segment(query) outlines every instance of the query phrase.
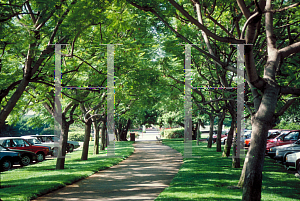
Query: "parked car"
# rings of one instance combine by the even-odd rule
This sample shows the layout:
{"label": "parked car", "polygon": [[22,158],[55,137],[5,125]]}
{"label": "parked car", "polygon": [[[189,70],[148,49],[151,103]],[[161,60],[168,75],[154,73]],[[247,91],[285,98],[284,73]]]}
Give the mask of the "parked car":
{"label": "parked car", "polygon": [[44,160],[46,155],[48,155],[49,149],[49,147],[40,146],[36,146],[32,145],[26,140],[20,137],[1,137],[0,140],[0,145],[13,150],[17,149],[20,150],[25,150],[33,152],[37,155],[37,161],[40,162]]}
{"label": "parked car", "polygon": [[[229,131],[222,131],[221,138],[222,140],[222,138],[227,136],[228,132]],[[217,139],[217,136],[216,132],[214,132],[212,142],[215,143]],[[209,138],[209,136],[207,139],[208,142]]]}
{"label": "parked car", "polygon": [[281,134],[280,132],[275,132],[270,134],[269,134],[267,138],[268,139],[273,139]]}
{"label": "parked car", "polygon": [[[43,143],[48,142],[56,142],[56,144],[60,140],[58,136],[54,135],[31,135],[29,136],[36,137]],[[73,152],[74,150],[75,149],[79,147],[80,146],[78,142],[74,141],[67,141],[67,152]]]}
{"label": "parked car", "polygon": [[286,145],[287,144],[291,144],[295,142],[299,139],[300,135],[299,134],[300,130],[294,130],[296,131],[291,131],[286,135],[283,137],[278,138],[277,140],[272,142],[268,142],[266,148],[266,152],[267,154],[270,150],[270,148],[278,146]]}
{"label": "parked car", "polygon": [[[240,136],[240,141],[242,141],[242,144],[246,138],[247,139],[251,137],[251,132],[253,131],[249,130],[246,130],[242,136]],[[226,144],[227,138],[229,136],[224,136],[226,137],[221,138],[221,144]],[[234,138],[233,139],[234,141]]]}
{"label": "parked car", "polygon": [[26,166],[33,162],[34,161],[38,162],[37,159],[37,155],[34,153],[30,151],[14,149],[9,149],[0,145],[0,147],[1,147],[7,151],[11,151],[16,152],[20,154],[20,159],[19,161],[15,161],[14,165],[15,164],[20,164],[22,166]]}
{"label": "parked car", "polygon": [[244,135],[244,145],[245,147],[249,147],[250,146],[250,142],[251,138],[252,130],[248,130],[250,131],[246,131]]}
{"label": "parked car", "polygon": [[281,146],[272,147],[268,153],[268,155],[276,160],[278,160],[284,163],[286,162],[285,159],[286,155],[297,152],[300,152],[300,140],[299,140],[294,143]]}
{"label": "parked car", "polygon": [[[269,138],[268,136],[267,143],[270,142],[274,142],[280,140],[282,140],[283,137],[287,135],[290,131],[291,130],[284,130],[280,131],[280,134],[273,138]],[[270,136],[273,134],[268,135]]]}
{"label": "parked car", "polygon": [[225,145],[227,140],[227,137],[229,136],[224,136],[226,137],[221,138],[221,144]]}
{"label": "parked car", "polygon": [[20,153],[15,152],[6,150],[4,147],[0,146],[0,171],[4,171],[9,170],[16,161],[20,161]]}
{"label": "parked car", "polygon": [[[282,134],[282,136],[286,135],[289,131],[285,130],[276,129],[278,130],[269,130],[268,133],[267,142],[275,141],[278,140],[273,138],[275,138],[281,134]],[[250,134],[250,138],[246,139],[245,142],[245,147],[249,147],[250,145],[251,140],[251,136]]]}
{"label": "parked car", "polygon": [[286,160],[285,167],[288,169],[296,169],[299,174],[300,174],[300,152],[295,152],[297,153],[288,154],[285,159]]}
{"label": "parked car", "polygon": [[35,136],[22,136],[23,139],[25,139],[33,145],[38,146],[46,146],[50,148],[50,150],[48,154],[53,156],[57,156],[58,152],[59,144],[58,142],[44,142],[42,143],[39,139],[39,137]]}

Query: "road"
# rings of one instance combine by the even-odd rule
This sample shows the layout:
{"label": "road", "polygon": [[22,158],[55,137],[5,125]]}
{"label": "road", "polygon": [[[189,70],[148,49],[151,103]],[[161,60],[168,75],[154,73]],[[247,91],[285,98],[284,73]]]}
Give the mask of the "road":
{"label": "road", "polygon": [[160,138],[160,132],[154,129],[146,129],[146,133],[139,132],[139,133],[140,136],[134,140],[138,141],[156,141],[156,136]]}

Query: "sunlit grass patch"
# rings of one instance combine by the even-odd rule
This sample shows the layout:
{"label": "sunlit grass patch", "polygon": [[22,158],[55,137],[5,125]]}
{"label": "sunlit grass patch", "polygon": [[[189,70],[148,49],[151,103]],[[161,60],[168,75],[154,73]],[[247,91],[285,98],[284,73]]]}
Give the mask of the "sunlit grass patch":
{"label": "sunlit grass patch", "polygon": [[[155,201],[168,201],[203,200],[218,200],[222,201],[241,200],[242,196],[242,189],[232,188],[238,184],[242,168],[236,169],[232,168],[232,158],[223,158],[220,152],[216,152],[216,145],[214,144],[211,148],[207,148],[207,142],[200,142],[199,146],[195,146],[197,142],[193,141],[193,156],[201,156],[201,158],[192,158],[184,159],[184,162],[179,171],[172,181],[169,187],[164,190]],[[283,166],[268,158],[266,158],[264,164],[262,195],[262,200],[272,201],[277,200],[292,201],[300,199],[300,180],[295,177],[293,172],[285,170]],[[177,140],[163,140],[163,144],[167,145],[183,154],[184,146],[183,139]],[[241,159],[241,166],[243,165],[244,159]]]}
{"label": "sunlit grass patch", "polygon": [[90,143],[88,160],[84,161],[80,160],[82,151],[78,150],[66,155],[70,158],[66,158],[65,169],[61,170],[55,170],[56,163],[56,159],[45,160],[43,162],[28,166],[22,168],[4,172],[1,173],[1,186],[5,188],[0,188],[0,198],[4,201],[25,200],[29,200],[36,197],[74,182],[87,177],[100,170],[105,169],[117,164],[125,158],[129,156],[133,153],[134,149],[131,142],[116,142],[115,151],[116,156],[123,156],[116,158],[101,158],[98,156],[106,156],[105,151],[101,151],[101,154],[97,155],[93,155],[93,145]]}

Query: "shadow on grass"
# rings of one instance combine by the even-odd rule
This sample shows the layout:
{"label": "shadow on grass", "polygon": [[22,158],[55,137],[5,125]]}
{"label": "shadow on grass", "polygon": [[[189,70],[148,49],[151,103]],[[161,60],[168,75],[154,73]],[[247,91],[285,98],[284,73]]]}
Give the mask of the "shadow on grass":
{"label": "shadow on grass", "polygon": [[[165,189],[156,200],[220,200],[241,200],[242,196],[242,189],[231,189],[227,187],[238,185],[237,184],[239,180],[242,168],[236,169],[232,168],[232,158],[223,158],[220,152],[216,152],[215,145],[211,148],[207,148],[207,142],[201,142],[199,146],[196,146],[195,141],[193,141],[193,155],[197,156],[201,156],[201,158],[196,158],[184,159],[184,163],[177,174],[172,181],[170,187]],[[283,166],[270,159],[266,158],[265,161],[263,175],[262,200],[300,200],[299,183],[299,179],[296,179],[292,172],[284,169]],[[175,140],[163,140],[163,144],[170,146],[183,154],[184,144],[182,140],[177,139]],[[243,165],[244,159],[241,160],[241,165]]]}
{"label": "shadow on grass", "polygon": [[[1,186],[6,187],[0,190],[0,196],[2,200],[28,200],[30,199],[46,193],[87,177],[100,170],[103,170],[117,164],[123,160],[123,157],[115,158],[100,158],[96,155],[91,154],[94,146],[90,145],[89,150],[89,159],[84,161],[80,160],[81,155],[81,151],[76,151],[69,154],[70,158],[66,158],[65,169],[61,170],[55,170],[56,163],[56,159],[49,160],[39,163],[10,171],[4,172],[1,175]],[[126,158],[133,153],[134,149],[131,142],[116,142],[116,155],[123,156]],[[106,152],[102,151],[102,155]]]}

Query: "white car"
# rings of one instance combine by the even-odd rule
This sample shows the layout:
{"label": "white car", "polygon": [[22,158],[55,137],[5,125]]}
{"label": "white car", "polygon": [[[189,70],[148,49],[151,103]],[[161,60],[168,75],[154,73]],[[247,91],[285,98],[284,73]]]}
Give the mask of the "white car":
{"label": "white car", "polygon": [[300,174],[300,152],[295,152],[297,153],[292,153],[287,155],[286,157],[286,161],[285,165],[287,169],[296,169],[299,174]]}
{"label": "white car", "polygon": [[49,155],[50,153],[53,156],[57,156],[58,152],[59,144],[58,142],[42,142],[35,136],[22,136],[22,138],[27,140],[27,141],[33,145],[38,146],[46,146],[50,147]]}
{"label": "white car", "polygon": [[[35,137],[41,141],[43,143],[50,142],[54,142],[59,143],[59,139],[60,140],[58,136],[54,135],[31,135],[31,137]],[[79,147],[80,146],[78,142],[74,141],[67,141],[67,152],[73,152],[74,150],[75,149]]]}

